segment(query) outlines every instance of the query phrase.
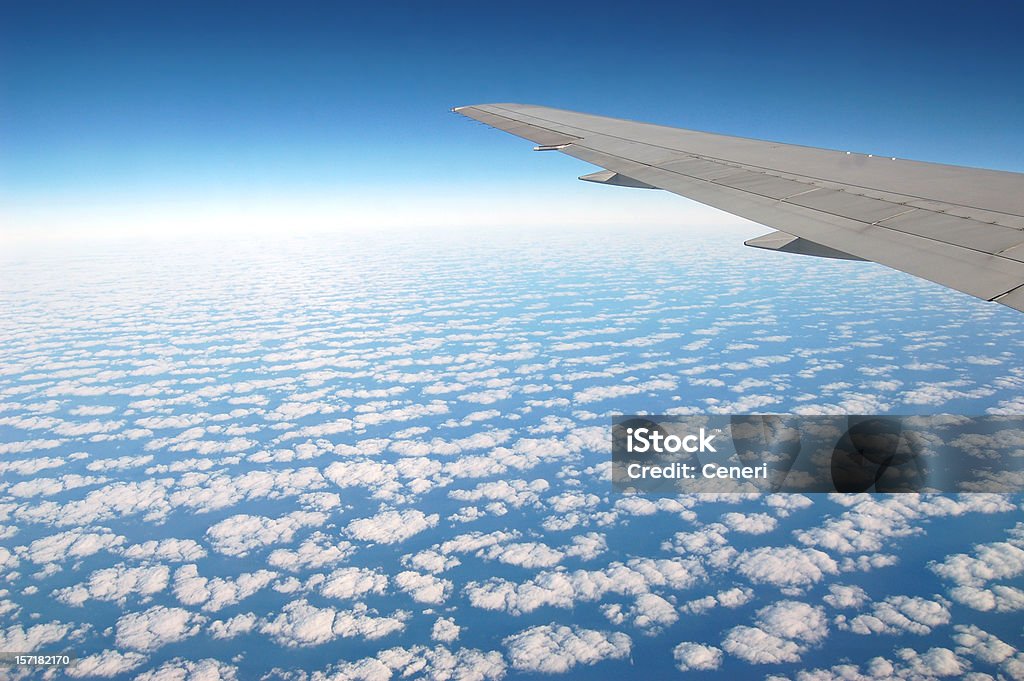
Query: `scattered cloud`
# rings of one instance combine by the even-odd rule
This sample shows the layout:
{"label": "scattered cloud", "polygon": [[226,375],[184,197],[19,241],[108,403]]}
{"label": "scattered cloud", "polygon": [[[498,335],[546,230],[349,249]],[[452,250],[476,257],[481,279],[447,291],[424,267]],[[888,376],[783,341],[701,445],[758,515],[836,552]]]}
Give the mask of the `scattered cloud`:
{"label": "scattered cloud", "polygon": [[206,618],[181,608],[156,605],[144,611],[127,613],[119,618],[116,624],[116,641],[119,646],[144,653],[152,652],[168,644],[184,640],[198,634]]}
{"label": "scattered cloud", "polygon": [[630,654],[632,647],[631,639],[623,633],[602,631],[554,624],[533,627],[503,639],[511,666],[518,671],[549,673],[564,673],[579,665],[593,665],[605,659],[623,659]]}
{"label": "scattered cloud", "polygon": [[684,642],[677,645],[673,650],[673,656],[676,662],[676,666],[681,672],[694,671],[712,671],[717,669],[721,666],[723,655],[722,650],[713,646],[690,642]]}

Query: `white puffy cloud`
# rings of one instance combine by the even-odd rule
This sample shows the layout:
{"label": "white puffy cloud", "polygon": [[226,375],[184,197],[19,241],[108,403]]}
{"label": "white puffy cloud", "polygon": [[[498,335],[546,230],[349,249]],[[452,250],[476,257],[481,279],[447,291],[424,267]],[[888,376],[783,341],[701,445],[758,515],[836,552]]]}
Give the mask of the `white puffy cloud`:
{"label": "white puffy cloud", "polygon": [[993,585],[989,588],[969,586],[962,586],[951,589],[949,594],[953,600],[978,611],[1011,612],[1024,610],[1024,591],[1016,587],[1005,585]]}
{"label": "white puffy cloud", "polygon": [[327,511],[341,506],[341,498],[339,494],[328,492],[310,492],[299,495],[298,502],[302,507],[308,510]]}
{"label": "white puffy cloud", "polygon": [[[857,665],[847,663],[834,666],[828,669],[816,669],[798,672],[794,677],[800,681],[876,681],[880,679],[896,679],[910,681],[922,681],[940,678],[961,678],[967,681],[991,681],[993,677],[982,672],[967,673],[970,667],[968,662],[949,649],[937,647],[933,647],[922,653],[909,648],[903,648],[895,651],[895,661],[880,657],[871,658],[864,666],[863,672]],[[781,681],[781,677],[768,676],[769,681]]]}
{"label": "white puffy cloud", "polygon": [[20,563],[18,557],[7,548],[0,546],[0,574],[16,569]]}
{"label": "white puffy cloud", "polygon": [[364,595],[385,593],[388,582],[387,576],[371,569],[355,567],[347,567],[335,570],[326,577],[320,587],[321,594],[329,598],[344,599],[353,599]]}
{"label": "white puffy cloud", "polygon": [[166,479],[148,479],[137,482],[116,482],[91,491],[84,497],[61,504],[49,501],[20,507],[15,515],[24,522],[50,524],[58,527],[83,526],[112,519],[141,515],[143,520],[149,522],[162,522],[172,509],[167,497],[167,487],[172,483]]}
{"label": "white puffy cloud", "polygon": [[855,558],[848,556],[843,558],[839,563],[841,572],[851,572],[855,571],[868,572],[877,569],[897,565],[899,562],[899,557],[893,554],[883,554],[879,553],[862,555]]}
{"label": "white puffy cloud", "polygon": [[117,410],[117,408],[112,406],[96,405],[82,405],[69,410],[69,413],[75,416],[100,416],[110,414]]}
{"label": "white puffy cloud", "polygon": [[584,561],[593,560],[607,550],[607,542],[605,536],[595,532],[584,533],[573,536],[570,544],[562,547],[561,551],[567,556],[579,558]]}
{"label": "white puffy cloud", "polygon": [[577,511],[585,509],[591,509],[597,506],[601,500],[597,495],[591,493],[575,492],[569,491],[548,497],[544,502],[557,513],[564,513],[572,511]]}
{"label": "white puffy cloud", "polygon": [[826,603],[837,609],[858,608],[868,600],[868,596],[864,589],[855,585],[830,584],[828,588],[829,592],[823,599]]}
{"label": "white puffy cloud", "polygon": [[522,542],[506,544],[496,544],[477,552],[479,556],[487,560],[496,560],[502,563],[531,569],[551,567],[561,562],[565,555],[562,551],[550,547],[540,542]]}
{"label": "white puffy cloud", "polygon": [[731,609],[740,607],[754,599],[754,590],[748,587],[733,587],[733,588],[717,592],[716,598],[719,604],[723,607]]}
{"label": "white puffy cloud", "polygon": [[119,646],[142,652],[152,652],[167,644],[177,642],[196,635],[205,621],[205,617],[180,608],[171,608],[157,605],[143,611],[125,614],[117,620],[115,640]]}
{"label": "white puffy cloud", "polygon": [[328,516],[324,513],[308,511],[296,511],[277,518],[244,514],[234,515],[211,526],[205,534],[215,551],[228,555],[235,556],[245,556],[255,549],[279,543],[288,543],[292,541],[296,532],[303,527],[323,525]]}
{"label": "white puffy cloud", "polygon": [[838,566],[832,558],[823,552],[813,549],[788,546],[784,547],[764,547],[742,551],[735,560],[736,570],[755,583],[764,583],[795,591],[803,589],[822,580],[826,574],[834,574],[838,572]]}
{"label": "white puffy cloud", "polygon": [[674,513],[684,520],[693,521],[697,515],[690,509],[695,503],[695,499],[679,498],[663,498],[651,499],[636,495],[618,499],[615,504],[615,509],[629,515],[640,516],[648,516],[663,512]]}
{"label": "white puffy cloud", "polygon": [[897,655],[903,660],[903,666],[901,676],[912,679],[919,678],[927,679],[938,677],[962,677],[969,667],[965,660],[956,655],[953,651],[945,648],[933,647],[922,653],[906,648],[897,651]]}
{"label": "white puffy cloud", "polygon": [[435,550],[427,549],[414,554],[408,554],[402,557],[402,564],[408,567],[422,571],[436,573],[440,573],[462,564],[460,560],[453,556],[446,556]]}
{"label": "white puffy cloud", "polygon": [[500,480],[492,482],[480,483],[472,490],[458,489],[449,492],[449,497],[460,501],[477,502],[485,500],[492,501],[499,501],[515,508],[519,508],[528,505],[540,505],[540,494],[544,492],[550,487],[550,483],[543,479],[536,479],[530,482],[520,479]]}
{"label": "white puffy cloud", "polygon": [[410,613],[397,611],[387,616],[380,616],[363,604],[358,604],[349,610],[316,607],[304,599],[288,603],[275,618],[262,621],[258,630],[271,637],[279,644],[290,648],[320,645],[340,637],[344,638],[359,637],[371,640],[380,638],[403,629]]}
{"label": "white puffy cloud", "polygon": [[138,595],[144,602],[151,596],[164,590],[168,585],[170,569],[164,565],[131,567],[121,564],[113,567],[93,571],[86,582],[55,591],[54,595],[57,600],[73,606],[83,606],[87,600],[113,601],[124,604],[129,596]]}
{"label": "white puffy cloud", "polygon": [[124,652],[108,649],[100,652],[82,657],[64,671],[68,676],[76,678],[87,677],[94,677],[109,678],[125,674],[142,665],[148,657],[142,653],[132,652]]}
{"label": "white puffy cloud", "polygon": [[684,555],[688,553],[700,555],[708,555],[720,550],[727,549],[735,553],[728,545],[728,540],[726,536],[726,528],[719,524],[713,524],[699,530],[688,532],[676,532],[670,541],[663,543],[663,549]]}
{"label": "white puffy cloud", "polygon": [[577,392],[574,396],[574,401],[579,404],[583,404],[616,398],[632,396],[643,392],[639,386],[633,385],[614,385],[610,386],[593,386]]}
{"label": "white puffy cloud", "polygon": [[184,605],[199,605],[203,611],[214,612],[235,604],[266,587],[277,576],[276,572],[261,570],[225,578],[219,577],[207,578],[199,575],[198,566],[193,563],[179,568],[174,573],[173,594]]}
{"label": "white puffy cloud", "polygon": [[138,675],[134,681],[238,681],[237,668],[224,662],[209,658],[194,660],[176,658],[166,662],[154,669]]}
{"label": "white puffy cloud", "polygon": [[51,496],[82,487],[93,486],[108,482],[108,478],[92,476],[84,476],[76,474],[69,474],[54,478],[42,477],[16,483],[7,490],[12,497],[25,498],[40,496]]}
{"label": "white puffy cloud", "polygon": [[625,614],[625,618],[634,626],[642,630],[648,635],[655,635],[678,620],[679,616],[673,603],[658,595],[651,593],[645,593],[637,596],[636,600]]}
{"label": "white puffy cloud", "polygon": [[443,643],[450,643],[458,639],[462,628],[455,622],[454,618],[439,617],[434,623],[431,630],[431,639]]}
{"label": "white puffy cloud", "polygon": [[417,509],[408,509],[400,511],[393,510],[383,511],[374,516],[353,520],[346,527],[346,533],[354,539],[369,542],[386,544],[399,543],[423,531],[436,526],[439,520],[439,514],[427,515]]}
{"label": "white puffy cloud", "polygon": [[249,633],[255,629],[259,622],[259,618],[252,612],[239,614],[226,620],[219,620],[211,622],[208,629],[212,638],[217,639],[228,639]]}
{"label": "white puffy cloud", "polygon": [[442,555],[454,553],[468,553],[478,551],[487,547],[504,542],[515,540],[520,537],[520,533],[516,530],[507,531],[503,530],[498,530],[488,533],[476,531],[457,535],[443,542],[437,547]]}
{"label": "white puffy cloud", "polygon": [[122,554],[125,558],[140,560],[159,560],[173,562],[187,562],[205,558],[207,554],[206,550],[194,540],[188,539],[167,538],[162,540],[151,540],[125,547]]}
{"label": "white puffy cloud", "polygon": [[967,494],[956,498],[942,495],[890,495],[885,497],[867,494],[851,495],[834,494],[831,499],[850,508],[837,518],[831,518],[820,526],[795,532],[795,536],[803,544],[846,554],[877,552],[893,540],[924,532],[925,519],[961,515],[967,513],[996,513],[1012,511],[1015,507],[1002,495],[986,494]]}
{"label": "white puffy cloud", "polygon": [[989,664],[997,665],[1006,661],[1016,655],[1018,651],[1011,645],[1003,641],[996,636],[974,625],[957,625],[953,627],[957,633],[952,637],[958,645],[956,652],[963,655],[969,655]]}
{"label": "white puffy cloud", "polygon": [[564,673],[578,665],[593,665],[603,660],[627,658],[632,648],[631,638],[620,632],[607,632],[555,624],[532,627],[504,639],[508,657],[512,667],[520,671],[550,673]]}
{"label": "white puffy cloud", "polygon": [[785,494],[769,494],[764,496],[764,503],[780,517],[787,517],[797,510],[810,507],[814,504],[811,499],[803,495],[792,493]]}
{"label": "white puffy cloud", "polygon": [[314,674],[315,681],[385,681],[397,674],[399,678],[420,678],[432,681],[441,681],[461,679],[477,681],[497,681],[505,677],[507,666],[500,652],[465,648],[452,651],[442,646],[428,647],[418,645],[408,648],[395,647],[380,651],[375,657],[340,663],[334,666],[325,674]]}
{"label": "white puffy cloud", "polygon": [[673,650],[673,656],[676,662],[676,667],[681,671],[712,671],[718,669],[721,665],[723,655],[721,650],[713,646],[690,642],[684,642],[677,645]]}
{"label": "white puffy cloud", "polygon": [[450,580],[436,577],[430,574],[423,574],[412,571],[403,571],[394,576],[394,580],[397,587],[408,594],[416,601],[422,603],[439,604],[444,602],[451,593],[453,585]]}
{"label": "white puffy cloud", "polygon": [[304,467],[297,469],[263,470],[248,471],[235,476],[220,472],[191,472],[183,474],[177,481],[177,488],[169,495],[169,503],[176,507],[182,507],[202,512],[207,512],[232,506],[244,501],[266,498],[274,499],[299,496],[325,487],[326,483],[316,467]]}
{"label": "white puffy cloud", "polygon": [[778,522],[774,517],[761,513],[744,514],[735,512],[724,513],[720,520],[731,530],[743,533],[757,535],[769,533],[777,527]]}
{"label": "white puffy cloud", "polygon": [[974,556],[961,553],[948,556],[942,561],[930,565],[931,570],[941,577],[958,585],[979,587],[989,581],[1014,578],[1024,573],[1024,549],[1008,542],[996,542],[975,546]]}
{"label": "white puffy cloud", "polygon": [[74,529],[47,536],[33,541],[25,549],[20,549],[18,553],[34,563],[50,563],[83,558],[105,550],[113,550],[123,545],[126,537],[114,533],[105,528],[96,528],[96,532],[82,529]]}
{"label": "white puffy cloud", "polygon": [[12,652],[29,651],[35,651],[62,640],[72,631],[71,625],[53,621],[48,623],[35,624],[26,628],[18,624],[11,625],[4,629],[0,629],[0,651]]}
{"label": "white puffy cloud", "polygon": [[828,623],[823,609],[806,603],[791,601],[779,601],[758,611],[754,626],[736,626],[728,631],[721,645],[725,651],[752,664],[775,664],[783,662],[798,662],[805,651],[824,640],[828,633]]}
{"label": "white puffy cloud", "polygon": [[[469,523],[480,519],[486,516],[486,512],[475,506],[466,506],[460,508],[457,512],[446,518],[454,523]],[[503,513],[495,513],[495,515],[500,515]],[[500,508],[505,509],[502,504]]]}
{"label": "white puffy cloud", "polygon": [[312,534],[294,549],[281,548],[273,550],[268,557],[268,564],[274,567],[294,572],[310,569],[318,569],[338,563],[350,557],[355,550],[354,544],[343,540],[336,540],[323,532],[317,531]]}
{"label": "white puffy cloud", "polygon": [[86,469],[92,472],[125,470],[131,468],[144,466],[153,460],[153,455],[141,455],[137,456],[126,456],[111,458],[95,459],[86,465]]}
{"label": "white puffy cloud", "polygon": [[793,601],[779,601],[757,611],[756,623],[764,630],[774,635],[810,643],[818,643],[826,637],[828,632],[826,615],[822,608],[805,603]]}
{"label": "white puffy cloud", "polygon": [[393,464],[364,459],[333,462],[323,472],[323,476],[340,488],[363,487],[373,490],[375,497],[386,498],[392,498],[399,494],[402,488],[397,467]]}
{"label": "white puffy cloud", "polygon": [[[42,470],[60,467],[66,464],[66,459],[58,457],[43,457],[35,457],[10,461],[0,461],[0,473],[24,475],[33,475]],[[54,441],[53,447],[59,446],[60,441]]]}
{"label": "white puffy cloud", "polygon": [[643,559],[630,559],[627,563],[615,562],[601,570],[545,571],[520,585],[497,577],[484,582],[469,582],[464,590],[471,604],[476,607],[491,610],[504,610],[514,614],[527,613],[545,606],[572,608],[577,600],[588,601],[600,600],[606,593],[637,595],[650,592],[653,587],[664,587],[674,590],[681,590],[689,587],[705,577],[704,569],[693,559]]}
{"label": "white puffy cloud", "polygon": [[709,595],[686,603],[681,607],[681,611],[696,614],[700,614],[716,607],[723,607],[731,609],[740,607],[754,599],[754,589],[747,587],[733,587],[733,588],[720,591],[715,595]]}
{"label": "white puffy cloud", "polygon": [[493,448],[507,442],[514,432],[511,428],[501,430],[488,430],[476,432],[466,437],[447,440],[440,438],[434,438],[430,441],[404,440],[394,441],[389,449],[403,456],[421,456],[429,454],[444,456],[458,456],[470,451]]}
{"label": "white puffy cloud", "polygon": [[929,634],[934,627],[949,623],[951,617],[947,603],[940,600],[929,600],[921,597],[891,596],[880,602],[874,604],[871,612],[858,615],[846,623],[841,621],[840,626],[861,635],[876,634],[898,634],[906,632],[922,635]]}
{"label": "white puffy cloud", "polygon": [[53,439],[40,439],[23,440],[12,442],[6,442],[0,443],[0,455],[17,454],[27,453],[40,450],[58,448],[63,442],[63,440]]}

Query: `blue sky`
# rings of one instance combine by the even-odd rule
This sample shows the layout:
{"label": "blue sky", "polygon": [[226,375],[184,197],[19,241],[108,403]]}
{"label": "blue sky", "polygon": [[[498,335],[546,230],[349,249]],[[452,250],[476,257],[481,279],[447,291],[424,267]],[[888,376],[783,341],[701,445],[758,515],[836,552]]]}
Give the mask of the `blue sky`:
{"label": "blue sky", "polygon": [[[448,112],[453,105],[499,101],[529,102],[733,134],[1021,171],[1024,107],[1018,83],[1024,52],[1017,30],[1024,16],[1020,3],[986,3],[983,9],[932,3],[862,4],[838,12],[818,3],[683,4],[670,7],[632,3],[398,4],[303,3],[288,8],[276,3],[38,3],[7,6],[0,30],[3,105],[0,109],[0,177],[6,229],[51,229],[95,225],[113,217],[145,227],[184,210],[243,221],[274,206],[285,216],[304,205],[313,213],[348,211],[352,220],[374,215],[391,197],[406,197],[405,219],[433,224],[458,220],[460,200],[501,206],[512,221],[544,219],[532,202],[566,201],[554,221],[605,211],[612,200],[638,204],[651,198],[568,181],[586,169],[577,160],[530,155],[525,142],[476,126]],[[645,218],[685,211],[686,202],[656,200]]]}

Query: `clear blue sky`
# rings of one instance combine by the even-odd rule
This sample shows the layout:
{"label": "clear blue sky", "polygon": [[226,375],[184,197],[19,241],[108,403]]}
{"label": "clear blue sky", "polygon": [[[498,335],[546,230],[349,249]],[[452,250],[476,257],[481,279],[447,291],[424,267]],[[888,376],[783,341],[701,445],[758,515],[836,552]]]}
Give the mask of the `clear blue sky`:
{"label": "clear blue sky", "polygon": [[453,105],[500,101],[535,103],[740,135],[1020,171],[1024,169],[1024,42],[1020,38],[1024,7],[1020,2],[952,3],[674,3],[393,3],[57,3],[7,3],[0,24],[0,195],[8,228],[33,210],[72,226],[81,210],[132,210],[130,206],[217,204],[224,213],[258,199],[313,203],[331,196],[355,202],[394,195],[494,198],[511,195],[523,204],[533,194],[546,200],[559,190],[583,205],[604,188],[569,182],[582,169],[577,161],[530,154],[528,144],[448,113]]}

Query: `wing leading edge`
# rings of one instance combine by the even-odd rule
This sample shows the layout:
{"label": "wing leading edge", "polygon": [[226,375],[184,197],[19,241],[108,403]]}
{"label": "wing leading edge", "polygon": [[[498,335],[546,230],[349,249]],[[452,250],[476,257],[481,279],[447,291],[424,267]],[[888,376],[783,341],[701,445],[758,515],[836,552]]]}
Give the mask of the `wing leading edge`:
{"label": "wing leading edge", "polygon": [[1024,174],[920,162],[726,136],[517,103],[457,107],[452,111],[532,141],[538,150],[556,150],[606,169],[579,179],[621,186],[663,189],[780,230],[747,242],[750,246],[823,257],[873,261],[1024,312]]}

